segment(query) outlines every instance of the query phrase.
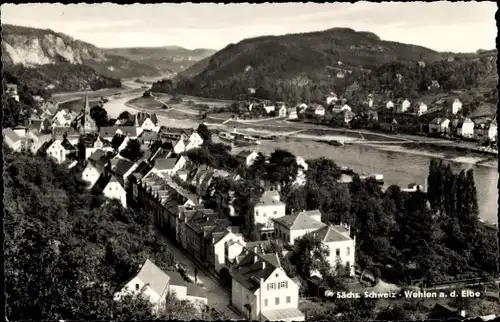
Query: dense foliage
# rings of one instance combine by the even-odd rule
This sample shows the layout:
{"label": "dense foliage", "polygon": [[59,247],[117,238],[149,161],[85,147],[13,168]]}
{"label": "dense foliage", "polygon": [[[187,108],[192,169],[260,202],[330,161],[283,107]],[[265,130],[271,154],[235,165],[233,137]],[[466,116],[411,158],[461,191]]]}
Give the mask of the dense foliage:
{"label": "dense foliage", "polygon": [[[153,318],[149,302],[138,298],[125,297],[119,302],[113,301],[113,295],[137,270],[147,257],[164,270],[173,269],[175,261],[162,237],[155,231],[147,213],[136,213],[122,208],[118,202],[112,201],[105,202],[104,197],[86,190],[84,184],[79,178],[81,169],[74,168],[69,170],[46,159],[24,154],[14,154],[4,148],[5,166],[5,245],[6,316],[11,320],[55,320],[59,319],[78,320],[148,320]],[[190,320],[200,318],[188,303],[181,303],[175,299],[168,299],[167,310],[161,318]]]}
{"label": "dense foliage", "polygon": [[35,67],[25,67],[20,65],[10,66],[6,68],[6,72],[22,80],[30,89],[41,91],[45,90],[52,92],[79,91],[84,90],[98,90],[104,88],[121,88],[121,80],[97,74],[95,70],[88,66],[84,65],[79,65],[68,63],[58,63],[56,64],[48,64]]}
{"label": "dense foliage", "polygon": [[144,153],[141,147],[141,143],[136,139],[132,139],[127,142],[127,144],[124,149],[119,152],[121,156],[134,162],[139,160],[143,155]]}

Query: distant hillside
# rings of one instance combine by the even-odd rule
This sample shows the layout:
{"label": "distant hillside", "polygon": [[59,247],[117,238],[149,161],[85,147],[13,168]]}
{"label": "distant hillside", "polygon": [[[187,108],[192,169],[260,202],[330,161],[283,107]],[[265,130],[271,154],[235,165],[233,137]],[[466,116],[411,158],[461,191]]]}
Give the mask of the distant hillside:
{"label": "distant hillside", "polygon": [[[43,65],[65,63],[76,65],[87,65],[103,76],[118,78],[128,78],[143,76],[159,76],[160,74],[156,68],[116,55],[111,55],[91,44],[77,40],[65,34],[49,30],[2,24],[2,62],[8,67],[21,65],[27,67],[32,67],[36,68]],[[69,67],[65,71],[70,71]]]}
{"label": "distant hillside", "polygon": [[486,85],[481,83],[483,79],[496,79],[496,51],[485,51],[480,53],[462,54],[440,53],[425,47],[382,40],[373,33],[356,31],[346,28],[335,28],[326,31],[278,36],[268,36],[246,39],[236,44],[231,44],[213,55],[207,60],[194,65],[177,76],[175,92],[217,98],[233,99],[246,93],[249,88],[256,88],[256,97],[284,100],[291,103],[302,101],[321,100],[323,96],[331,91],[348,96],[356,95],[361,96],[376,92],[388,97],[403,95],[417,97],[426,90],[433,79],[442,82],[451,90],[475,87],[491,86],[491,82]]}
{"label": "distant hillside", "polygon": [[191,66],[197,62],[206,58],[216,52],[215,50],[207,49],[197,49],[191,50],[180,47],[172,46],[166,46],[168,47],[120,48],[103,49],[105,53],[121,56],[126,58],[158,69],[164,74],[181,71]]}

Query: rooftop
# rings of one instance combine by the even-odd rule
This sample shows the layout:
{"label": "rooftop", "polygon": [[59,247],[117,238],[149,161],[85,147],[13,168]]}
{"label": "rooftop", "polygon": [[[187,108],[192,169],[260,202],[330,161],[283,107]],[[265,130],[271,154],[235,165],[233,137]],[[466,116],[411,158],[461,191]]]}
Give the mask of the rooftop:
{"label": "rooftop", "polygon": [[325,224],[314,219],[304,212],[302,212],[297,215],[290,215],[275,219],[274,221],[279,223],[291,230],[319,229],[326,226]]}
{"label": "rooftop", "polygon": [[345,227],[337,226],[325,226],[322,228],[315,232],[320,239],[320,240],[326,243],[333,242],[337,242],[351,240],[351,238],[346,236],[345,233],[349,231],[344,228]]}
{"label": "rooftop", "polygon": [[167,275],[164,271],[157,267],[154,263],[147,259],[141,268],[139,272],[136,277],[146,284],[157,294],[162,295],[166,291],[168,286],[171,279],[169,275]]}

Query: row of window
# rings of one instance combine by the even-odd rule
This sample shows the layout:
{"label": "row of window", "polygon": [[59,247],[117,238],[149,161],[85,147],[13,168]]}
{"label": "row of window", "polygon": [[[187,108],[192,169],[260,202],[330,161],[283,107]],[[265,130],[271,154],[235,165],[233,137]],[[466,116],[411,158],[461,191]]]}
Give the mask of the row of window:
{"label": "row of window", "polygon": [[275,229],[275,234],[281,239],[288,242],[289,240],[289,235],[277,229]]}
{"label": "row of window", "polygon": [[[273,213],[273,215],[277,215],[277,210],[274,210]],[[265,212],[261,215],[263,215],[263,217],[267,217],[267,214]],[[255,214],[257,216],[259,216],[259,213],[256,209]]]}
{"label": "row of window", "polygon": [[[340,248],[336,248],[335,252],[336,254],[336,256],[340,256]],[[350,254],[350,247],[347,247],[346,250],[346,255],[349,256]],[[330,251],[331,250],[327,249],[327,256],[330,256]]]}
{"label": "row of window", "polygon": [[280,281],[282,282],[278,282],[268,283],[267,285],[267,289],[268,291],[271,290],[279,289],[288,288],[288,281]]}
{"label": "row of window", "polygon": [[[286,302],[287,304],[291,303],[291,296],[286,296]],[[279,305],[280,303],[280,299],[281,298],[277,297],[275,299],[275,305]],[[264,307],[266,307],[270,304],[269,303],[268,299],[265,299],[264,302]]]}

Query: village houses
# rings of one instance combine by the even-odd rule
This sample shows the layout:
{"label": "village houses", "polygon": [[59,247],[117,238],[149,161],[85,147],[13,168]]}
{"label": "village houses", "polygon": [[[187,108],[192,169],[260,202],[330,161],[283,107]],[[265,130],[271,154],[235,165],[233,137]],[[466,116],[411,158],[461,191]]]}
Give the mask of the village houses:
{"label": "village houses", "polygon": [[335,93],[331,92],[326,98],[326,105],[328,105],[328,106],[335,103],[338,99],[337,95]]}
{"label": "village houses", "polygon": [[60,139],[52,140],[48,147],[47,146],[46,152],[47,156],[54,158],[57,163],[61,164],[68,160],[69,153],[76,152],[75,148],[66,138]]}
{"label": "village houses", "polygon": [[279,117],[284,118],[286,118],[288,110],[284,104],[282,105],[281,106],[279,110]]}
{"label": "village houses", "polygon": [[20,152],[25,146],[25,140],[13,130],[10,128],[6,128],[2,130],[2,134],[4,139],[4,142],[15,152]]}
{"label": "village houses", "polygon": [[9,97],[12,98],[18,102],[19,102],[18,88],[16,84],[13,84],[9,83],[5,86],[7,86],[7,90],[6,92]]}
{"label": "village houses", "polygon": [[424,114],[427,113],[428,107],[424,102],[420,102],[416,108],[416,113],[419,117],[420,116]]}
{"label": "village houses", "polygon": [[495,118],[490,122],[488,130],[488,137],[491,142],[497,142],[497,124],[496,115]]}
{"label": "village houses", "polygon": [[259,228],[261,235],[266,238],[272,236],[274,231],[274,224],[273,219],[279,218],[285,216],[285,203],[280,201],[280,196],[278,191],[265,191],[259,201],[254,208],[254,222]]}
{"label": "village houses", "polygon": [[406,99],[401,103],[399,110],[397,111],[400,113],[406,113],[409,109],[411,105],[410,101]]}
{"label": "village houses", "polygon": [[460,137],[467,138],[473,138],[474,134],[474,129],[475,125],[473,121],[469,118],[458,118],[460,119],[456,119],[452,122],[453,134]]}
{"label": "village houses", "polygon": [[318,116],[324,116],[325,114],[325,108],[321,105],[317,104],[314,110],[314,114]]}
{"label": "village houses", "polygon": [[290,120],[294,120],[298,119],[297,109],[295,108],[288,108],[287,115],[288,113],[288,119]]}
{"label": "village houses", "polygon": [[237,160],[238,159],[244,164],[248,167],[252,165],[255,161],[258,156],[258,153],[254,151],[246,150],[244,150],[242,151],[236,155]]}
{"label": "village houses", "polygon": [[388,101],[386,104],[386,108],[389,109],[393,109],[394,107],[394,103],[392,101]]}
{"label": "village houses", "polygon": [[450,120],[446,118],[437,117],[432,120],[429,124],[429,133],[432,134],[441,134],[448,133],[449,131]]}

